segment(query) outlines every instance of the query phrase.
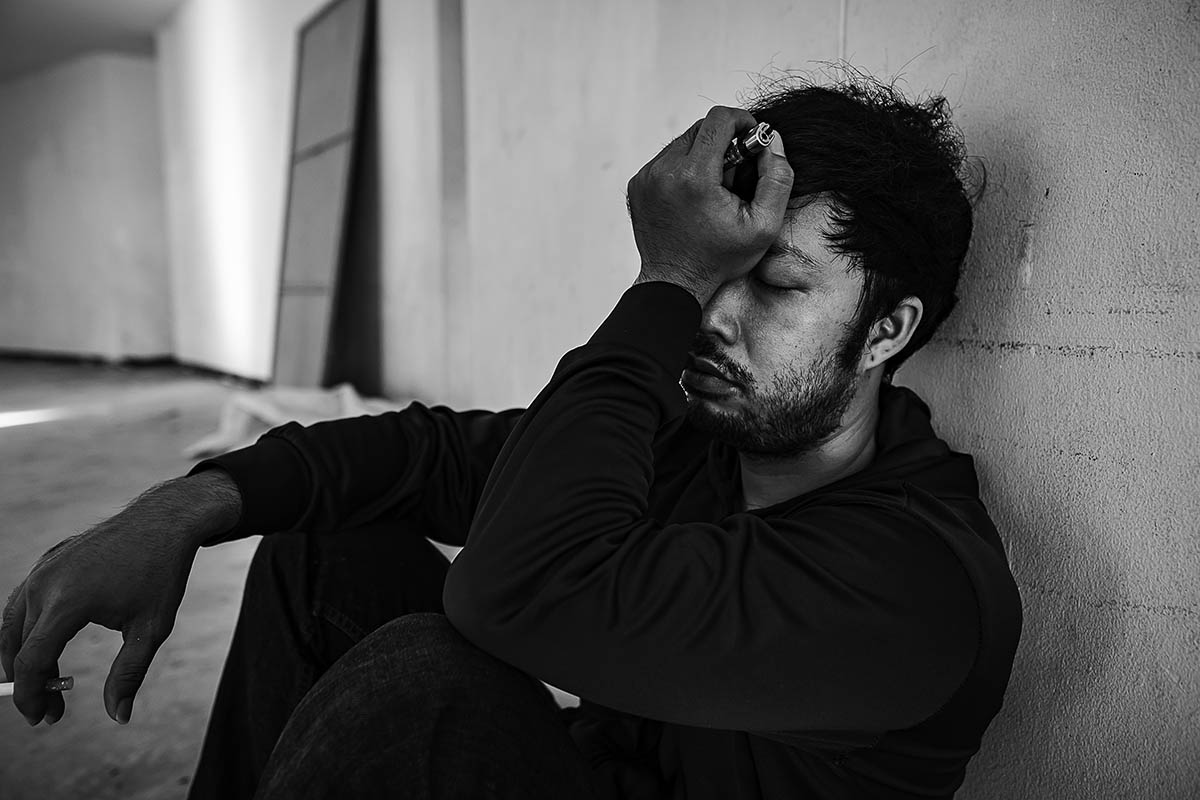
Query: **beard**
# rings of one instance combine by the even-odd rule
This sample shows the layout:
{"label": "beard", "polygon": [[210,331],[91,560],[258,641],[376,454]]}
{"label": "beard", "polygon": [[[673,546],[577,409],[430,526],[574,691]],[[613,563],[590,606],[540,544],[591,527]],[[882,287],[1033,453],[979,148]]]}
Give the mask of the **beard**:
{"label": "beard", "polygon": [[792,367],[775,375],[766,387],[760,387],[747,370],[721,353],[711,340],[696,337],[692,352],[695,356],[709,359],[740,385],[743,403],[735,409],[721,408],[701,394],[688,393],[686,417],[693,425],[749,456],[771,460],[789,458],[814,450],[840,428],[844,415],[856,393],[859,376],[856,367],[861,349],[853,332],[849,331],[834,351],[822,350],[812,362],[802,368]]}

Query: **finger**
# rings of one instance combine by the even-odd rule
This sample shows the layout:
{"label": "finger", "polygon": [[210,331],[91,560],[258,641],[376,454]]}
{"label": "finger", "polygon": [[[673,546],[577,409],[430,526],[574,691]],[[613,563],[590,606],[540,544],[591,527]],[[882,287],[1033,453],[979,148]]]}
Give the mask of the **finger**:
{"label": "finger", "polygon": [[[55,691],[47,692],[46,705],[45,720],[47,724],[52,725],[59,721],[63,716],[65,712],[65,698],[63,692]],[[59,677],[61,674],[59,665],[56,660],[53,666],[54,675],[50,677]]]}
{"label": "finger", "polygon": [[23,641],[14,659],[14,704],[30,723],[35,725],[42,720],[50,708],[50,697],[55,693],[46,691],[44,687],[46,681],[59,676],[57,661],[66,644],[82,626],[73,624],[65,617],[48,608],[39,618]]}
{"label": "finger", "polygon": [[759,154],[757,164],[758,178],[750,211],[763,225],[781,227],[791,193],[794,176],[793,170],[787,158],[779,131],[774,131],[769,146]]}
{"label": "finger", "polygon": [[114,660],[105,684],[104,695],[105,708],[110,717],[119,723],[124,724],[130,720],[133,701],[137,692],[142,684],[160,643],[158,639],[147,635],[126,634],[123,646]]}
{"label": "finger", "polygon": [[2,620],[0,624],[0,663],[7,681],[14,681],[14,670],[13,661],[20,647],[22,633],[24,629],[26,610],[26,603],[24,589],[25,584],[23,581],[11,594],[4,609]]}
{"label": "finger", "polygon": [[695,136],[688,156],[696,163],[699,174],[712,178],[719,183],[723,177],[725,153],[732,141],[739,133],[743,133],[754,126],[756,122],[753,116],[743,109],[715,106],[707,114]]}
{"label": "finger", "polygon": [[639,186],[650,180],[651,171],[659,166],[659,162],[669,157],[675,163],[685,157],[703,121],[699,119],[693,125],[662,148],[659,153],[646,163],[628,182],[626,188],[626,208],[632,218],[634,198]]}

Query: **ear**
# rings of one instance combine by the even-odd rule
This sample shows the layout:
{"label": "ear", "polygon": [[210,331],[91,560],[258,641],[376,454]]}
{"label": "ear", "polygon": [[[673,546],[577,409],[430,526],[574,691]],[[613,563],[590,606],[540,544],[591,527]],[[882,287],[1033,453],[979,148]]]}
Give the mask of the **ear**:
{"label": "ear", "polygon": [[900,301],[890,314],[880,319],[872,326],[862,364],[864,372],[879,366],[903,350],[914,334],[923,316],[923,304],[919,297],[909,296]]}

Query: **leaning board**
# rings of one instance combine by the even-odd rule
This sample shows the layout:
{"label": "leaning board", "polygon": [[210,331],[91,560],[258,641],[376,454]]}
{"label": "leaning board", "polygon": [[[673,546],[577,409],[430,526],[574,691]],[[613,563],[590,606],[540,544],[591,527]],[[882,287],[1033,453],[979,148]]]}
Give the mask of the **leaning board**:
{"label": "leaning board", "polygon": [[356,142],[368,0],[334,0],[303,25],[299,33],[292,138],[272,382],[280,385],[314,387],[325,385],[331,323],[337,295]]}

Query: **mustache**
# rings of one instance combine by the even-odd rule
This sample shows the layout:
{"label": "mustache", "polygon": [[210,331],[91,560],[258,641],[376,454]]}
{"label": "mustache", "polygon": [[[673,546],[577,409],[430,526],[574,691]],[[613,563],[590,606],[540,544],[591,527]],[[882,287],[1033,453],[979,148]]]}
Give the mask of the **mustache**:
{"label": "mustache", "polygon": [[693,340],[691,353],[694,357],[707,359],[717,366],[729,379],[747,388],[753,385],[753,378],[747,369],[733,360],[720,350],[716,342],[709,338],[699,335]]}

